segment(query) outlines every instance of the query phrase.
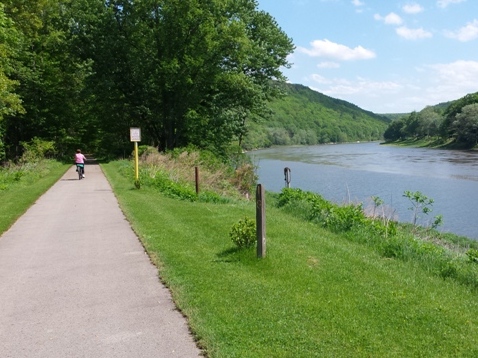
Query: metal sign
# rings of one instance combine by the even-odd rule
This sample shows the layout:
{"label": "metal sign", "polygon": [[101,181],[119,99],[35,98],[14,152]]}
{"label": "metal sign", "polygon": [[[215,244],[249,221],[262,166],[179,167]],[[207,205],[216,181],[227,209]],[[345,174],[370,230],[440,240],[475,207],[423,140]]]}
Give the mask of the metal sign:
{"label": "metal sign", "polygon": [[130,128],[130,141],[133,142],[140,142],[141,140],[141,129],[139,128]]}

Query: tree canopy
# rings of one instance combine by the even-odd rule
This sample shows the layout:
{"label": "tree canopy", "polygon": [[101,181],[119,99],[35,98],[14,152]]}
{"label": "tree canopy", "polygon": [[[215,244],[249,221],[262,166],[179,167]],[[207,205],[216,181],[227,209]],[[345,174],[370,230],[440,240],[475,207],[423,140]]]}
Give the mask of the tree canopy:
{"label": "tree canopy", "polygon": [[276,83],[286,81],[280,69],[289,66],[287,57],[293,50],[292,41],[269,14],[259,10],[256,0],[107,0],[6,0],[0,8],[0,39],[9,40],[0,42],[0,135],[7,151],[1,157],[18,155],[18,144],[39,137],[55,141],[60,151],[70,150],[72,146],[82,146],[92,150],[102,149],[109,152],[121,153],[129,147],[128,139],[129,127],[141,127],[144,141],[163,150],[190,144],[222,150],[233,140],[243,138],[246,121],[253,115],[259,116],[265,113],[266,101],[278,94]]}
{"label": "tree canopy", "polygon": [[392,121],[384,134],[384,138],[389,141],[401,140],[409,138],[418,138],[435,137],[440,138],[444,141],[452,141],[454,146],[460,148],[472,148],[478,144],[478,91],[477,93],[469,94],[455,101],[448,103],[444,106],[440,104],[436,106],[430,106],[417,113],[416,111]]}

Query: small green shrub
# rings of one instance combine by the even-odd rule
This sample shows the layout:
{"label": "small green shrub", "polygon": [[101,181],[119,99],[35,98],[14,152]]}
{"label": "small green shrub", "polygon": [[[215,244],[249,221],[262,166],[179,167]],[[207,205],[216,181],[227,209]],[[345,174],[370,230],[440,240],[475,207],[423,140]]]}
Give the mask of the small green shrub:
{"label": "small green shrub", "polygon": [[456,278],[458,273],[458,267],[457,263],[451,260],[447,260],[443,262],[442,262],[439,267],[440,275],[442,278]]}
{"label": "small green shrub", "polygon": [[[145,145],[142,145],[138,146],[138,156],[147,156],[151,154],[156,153],[158,152],[157,148],[151,146]],[[134,156],[134,151],[133,154]]]}
{"label": "small green shrub", "polygon": [[27,163],[37,162],[45,158],[53,157],[56,153],[55,142],[51,141],[47,141],[36,137],[29,142],[20,142],[23,147],[24,151],[20,162]]}
{"label": "small green shrub", "polygon": [[239,248],[249,248],[255,245],[256,239],[256,231],[255,222],[247,217],[232,226],[231,230],[229,235],[231,239],[236,245]]}
{"label": "small green shrub", "polygon": [[477,263],[478,263],[478,250],[476,249],[469,249],[466,253],[467,256],[470,262]]}

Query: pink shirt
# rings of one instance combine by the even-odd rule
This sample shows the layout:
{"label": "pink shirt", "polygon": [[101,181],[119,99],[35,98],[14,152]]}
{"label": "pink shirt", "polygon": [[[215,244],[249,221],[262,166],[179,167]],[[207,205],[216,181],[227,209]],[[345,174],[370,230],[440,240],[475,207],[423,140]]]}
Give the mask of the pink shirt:
{"label": "pink shirt", "polygon": [[86,161],[86,157],[82,154],[80,153],[76,153],[75,156],[75,163],[80,164],[84,164],[84,161]]}

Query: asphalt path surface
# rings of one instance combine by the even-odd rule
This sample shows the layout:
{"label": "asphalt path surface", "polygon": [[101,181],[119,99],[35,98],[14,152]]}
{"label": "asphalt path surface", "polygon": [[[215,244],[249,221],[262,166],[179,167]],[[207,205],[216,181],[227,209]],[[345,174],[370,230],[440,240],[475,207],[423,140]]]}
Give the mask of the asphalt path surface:
{"label": "asphalt path surface", "polygon": [[79,180],[74,166],[18,220],[11,228],[0,237],[0,358],[49,357],[200,357],[201,353],[189,332],[186,320],[175,308],[168,290],[161,284],[157,270],[151,263],[143,248],[120,209],[110,186],[98,165],[86,165],[86,179]]}

